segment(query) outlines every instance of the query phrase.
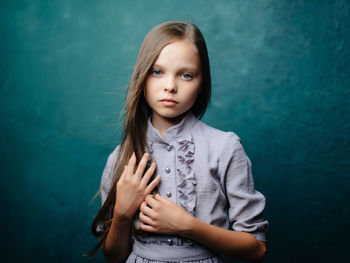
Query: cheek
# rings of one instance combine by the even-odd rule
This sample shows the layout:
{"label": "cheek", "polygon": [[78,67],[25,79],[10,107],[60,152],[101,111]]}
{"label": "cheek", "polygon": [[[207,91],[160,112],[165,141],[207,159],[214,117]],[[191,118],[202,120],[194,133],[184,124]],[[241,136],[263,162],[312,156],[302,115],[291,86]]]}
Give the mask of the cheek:
{"label": "cheek", "polygon": [[196,99],[198,95],[201,91],[202,88],[200,84],[198,85],[197,85],[191,89],[190,96],[194,98],[194,100]]}
{"label": "cheek", "polygon": [[152,82],[148,77],[145,81],[144,86],[143,93],[144,91],[144,97],[148,103],[151,98],[152,94],[154,93],[153,89],[154,85],[152,85]]}

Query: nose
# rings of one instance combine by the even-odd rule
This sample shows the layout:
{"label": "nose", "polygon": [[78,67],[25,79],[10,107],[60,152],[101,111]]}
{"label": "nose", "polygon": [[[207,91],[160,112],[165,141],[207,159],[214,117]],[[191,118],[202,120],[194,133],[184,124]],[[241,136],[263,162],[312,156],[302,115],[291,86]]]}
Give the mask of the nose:
{"label": "nose", "polygon": [[177,91],[177,88],[175,78],[171,76],[169,76],[166,80],[166,81],[164,89],[165,92],[174,93],[178,92]]}

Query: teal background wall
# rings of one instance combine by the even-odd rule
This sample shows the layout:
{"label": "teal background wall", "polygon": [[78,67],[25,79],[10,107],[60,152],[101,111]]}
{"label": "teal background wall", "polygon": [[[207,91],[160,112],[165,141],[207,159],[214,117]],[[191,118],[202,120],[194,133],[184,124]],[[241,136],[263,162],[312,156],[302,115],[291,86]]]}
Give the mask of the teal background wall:
{"label": "teal background wall", "polygon": [[350,68],[349,61],[350,49],[349,0],[331,0],[309,1],[305,0],[223,1],[68,1],[2,1],[0,2],[1,40],[0,78],[1,176],[0,188],[1,212],[1,262],[102,262],[101,254],[89,260],[81,255],[95,244],[89,231],[92,218],[99,206],[99,202],[90,202],[98,188],[100,177],[107,157],[119,141],[121,133],[119,114],[139,47],[146,33],[158,23],[172,19],[184,19],[196,23],[206,38],[212,67],[213,93],[211,104],[204,118],[205,122],[219,129],[235,131],[242,139],[246,152],[252,161],[256,188],[266,195],[267,201],[265,216],[271,224],[268,236],[268,253],[264,262],[347,262],[350,231],[350,169],[349,165],[350,149],[349,108]]}

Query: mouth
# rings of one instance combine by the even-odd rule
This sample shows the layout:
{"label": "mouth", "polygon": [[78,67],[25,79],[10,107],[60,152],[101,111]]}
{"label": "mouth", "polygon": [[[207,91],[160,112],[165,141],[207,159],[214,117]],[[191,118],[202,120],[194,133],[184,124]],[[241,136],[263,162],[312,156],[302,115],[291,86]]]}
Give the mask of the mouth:
{"label": "mouth", "polygon": [[160,100],[161,103],[162,104],[167,107],[171,107],[176,105],[177,103],[178,105],[178,102],[174,100],[170,99],[164,99]]}
{"label": "mouth", "polygon": [[174,103],[179,103],[177,101],[170,99],[163,99],[159,101],[163,102],[167,102]]}

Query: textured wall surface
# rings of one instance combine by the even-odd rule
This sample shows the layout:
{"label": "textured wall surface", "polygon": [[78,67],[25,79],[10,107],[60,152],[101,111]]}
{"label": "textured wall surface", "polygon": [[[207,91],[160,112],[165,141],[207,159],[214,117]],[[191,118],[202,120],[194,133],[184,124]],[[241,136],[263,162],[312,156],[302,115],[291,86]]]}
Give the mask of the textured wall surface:
{"label": "textured wall surface", "polygon": [[2,1],[0,3],[0,34],[0,87],[1,169],[0,197],[1,203],[1,258],[9,262],[102,262],[101,254],[90,260],[80,255],[95,244],[88,228],[100,202],[88,204],[98,188],[101,173],[108,155],[119,141],[121,133],[118,116],[139,47],[146,33],[156,24],[171,19],[186,19],[198,25],[207,40],[212,69],[213,93],[211,104],[203,120],[216,128],[235,131],[242,139],[246,151],[252,162],[256,188],[266,195],[267,201],[265,216],[271,223],[268,239],[268,253],[264,262],[347,262],[350,231],[350,169],[349,165],[350,149],[349,93],[350,83],[350,25],[349,16],[350,2],[346,0],[328,0],[194,1],[58,1]]}

